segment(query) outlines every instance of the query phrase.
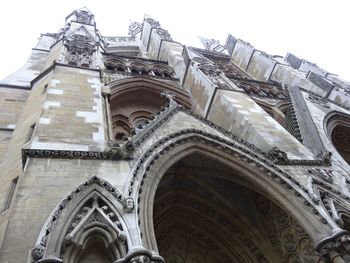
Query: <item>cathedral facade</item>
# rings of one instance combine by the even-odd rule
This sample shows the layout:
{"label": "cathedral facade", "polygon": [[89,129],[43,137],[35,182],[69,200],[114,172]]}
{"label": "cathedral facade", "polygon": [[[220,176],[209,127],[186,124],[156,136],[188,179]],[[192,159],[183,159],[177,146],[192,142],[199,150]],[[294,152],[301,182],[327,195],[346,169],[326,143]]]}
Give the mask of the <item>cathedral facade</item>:
{"label": "cathedral facade", "polygon": [[131,22],[128,37],[103,37],[97,28],[93,14],[85,8],[73,11],[66,19],[64,27],[57,33],[42,34],[25,65],[0,83],[0,263],[7,263],[197,263],[269,263],[339,263],[350,262],[350,114],[350,83],[293,54],[284,57],[270,55],[229,34],[225,46],[214,40],[202,38],[204,48],[187,46],[173,40],[169,32],[151,17],[145,16],[143,23]]}

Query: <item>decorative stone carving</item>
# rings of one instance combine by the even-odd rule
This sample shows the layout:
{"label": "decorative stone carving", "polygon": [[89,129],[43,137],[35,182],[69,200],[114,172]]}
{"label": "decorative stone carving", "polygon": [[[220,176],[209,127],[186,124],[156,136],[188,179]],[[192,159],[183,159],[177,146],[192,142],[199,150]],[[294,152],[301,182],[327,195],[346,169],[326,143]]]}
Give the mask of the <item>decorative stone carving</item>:
{"label": "decorative stone carving", "polygon": [[332,153],[330,152],[324,151],[323,153],[323,151],[316,156],[320,158],[321,158],[325,164],[326,164],[330,165],[331,163],[331,159]]}
{"label": "decorative stone carving", "polygon": [[315,96],[314,94],[310,93],[309,92],[308,99],[308,100],[312,101],[312,102],[322,106],[326,108],[329,108],[330,107],[330,103],[327,101],[328,100],[319,96]]}
{"label": "decorative stone carving", "polygon": [[[66,207],[74,199],[85,189],[89,187],[93,184],[96,184],[104,188],[115,197],[117,201],[124,205],[126,199],[122,193],[108,182],[97,176],[92,176],[79,185],[69,194],[61,202],[54,211],[51,218],[45,227],[38,239],[39,241],[37,245],[32,250],[32,259],[35,261],[42,257],[45,251],[51,231],[52,232],[54,224],[59,220],[62,212]],[[121,231],[116,230],[120,241],[125,240],[125,235],[116,215],[106,204],[103,204],[104,201],[98,201],[98,197],[97,196],[92,200],[88,201],[86,205],[83,205],[75,217],[75,221],[71,223],[71,230],[76,228],[84,217],[85,219],[89,212],[90,223],[93,221],[100,221],[104,218],[105,222],[109,220]],[[65,239],[68,245],[72,240],[74,233],[66,233]],[[92,216],[91,214],[95,206],[94,211],[99,210]]]}
{"label": "decorative stone carving", "polygon": [[[336,223],[341,227],[345,226],[344,225],[344,223],[342,220],[341,216],[339,215],[339,209],[336,205],[335,197],[329,193],[324,190],[320,189],[319,190],[320,196],[322,203],[326,210]],[[340,209],[340,210],[344,210],[345,209]]]}
{"label": "decorative stone carving", "polygon": [[84,151],[76,151],[56,150],[52,150],[46,149],[48,150],[38,149],[22,149],[22,158],[24,164],[28,157],[39,158],[48,158],[71,159],[89,159],[114,160],[127,159],[131,159],[134,150],[133,145],[127,142],[123,144],[119,144],[111,142],[108,147],[106,151],[102,152]]}
{"label": "decorative stone carving", "polygon": [[174,72],[172,68],[166,63],[162,62],[157,62],[145,59],[133,58],[123,58],[115,56],[106,56],[104,60],[105,67],[109,71],[105,73],[109,73],[111,71],[117,71],[115,73],[129,75],[142,75],[143,77],[158,78],[167,78],[165,79],[173,78]]}
{"label": "decorative stone carving", "polygon": [[[317,262],[318,257],[314,250],[312,241],[303,228],[288,214],[283,210],[264,197],[262,196],[257,196],[256,203],[257,207],[262,216],[262,220],[263,224],[266,229],[266,232],[275,251],[278,251],[280,257],[288,260],[286,262],[300,263],[298,262]],[[260,205],[267,206],[266,202],[270,203],[271,208],[268,213],[263,209],[259,208]]]}
{"label": "decorative stone carving", "polygon": [[131,259],[130,262],[131,263],[150,263],[150,258],[148,256],[144,255],[139,255],[141,256],[137,256]]}
{"label": "decorative stone carving", "polygon": [[[113,211],[109,206],[102,198],[96,195],[90,199],[86,201],[82,207],[77,213],[73,219],[65,235],[65,240],[62,246],[61,257],[64,258],[64,254],[74,245],[78,247],[87,237],[83,237],[80,233],[84,233],[87,228],[91,229],[93,228],[97,231],[102,228],[103,230],[109,232],[110,237],[117,237],[118,241],[124,244],[120,248],[124,251],[119,251],[120,254],[125,255],[127,252],[126,235],[120,222],[117,215]],[[113,250],[115,246],[108,248]]]}
{"label": "decorative stone carving", "polygon": [[45,247],[40,244],[36,245],[33,249],[32,248],[31,255],[34,261],[40,260],[44,255],[45,249]]}
{"label": "decorative stone carving", "polygon": [[96,43],[89,34],[84,28],[80,28],[71,35],[64,41],[64,45],[67,49],[67,58],[68,64],[76,66],[86,67],[90,67],[91,62],[93,53],[97,50]]}
{"label": "decorative stone carving", "polygon": [[127,143],[120,144],[113,141],[110,141],[108,145],[108,147],[106,151],[110,156],[112,160],[125,159],[130,159],[133,153],[134,149],[133,145],[132,144],[127,142]]}
{"label": "decorative stone carving", "polygon": [[135,22],[131,22],[128,29],[128,35],[132,36],[133,37],[134,37],[141,32],[142,28],[143,25],[141,23],[134,21]]}
{"label": "decorative stone carving", "polygon": [[[316,250],[322,258],[328,262],[328,260],[333,259],[337,257],[342,259],[349,258],[350,254],[349,251],[350,241],[350,237],[347,233],[347,231],[339,229],[335,229],[333,234],[331,236],[320,241],[320,243],[316,245]],[[341,262],[349,262],[347,261],[338,261]]]}
{"label": "decorative stone carving", "polygon": [[161,97],[167,98],[169,102],[169,107],[174,107],[178,106],[178,104],[174,99],[175,97],[176,96],[168,92],[161,92]]}
{"label": "decorative stone carving", "polygon": [[119,259],[113,263],[163,263],[165,262],[163,258],[161,256],[153,254],[152,252],[143,248],[138,248],[136,249],[131,251],[123,258]]}
{"label": "decorative stone carving", "polygon": [[154,19],[150,17],[146,18],[146,21],[150,24],[152,28],[159,28],[160,26],[160,25],[159,21],[157,21]]}
{"label": "decorative stone carving", "polygon": [[80,11],[76,11],[76,20],[77,22],[90,25],[92,22],[94,16],[88,12],[84,10],[78,10]]}
{"label": "decorative stone carving", "polygon": [[207,40],[206,43],[202,43],[205,44],[205,48],[208,50],[211,50],[211,48],[213,45],[218,46],[220,45],[219,41],[214,39],[205,39]]}
{"label": "decorative stone carving", "polygon": [[173,40],[170,34],[167,30],[160,28],[159,29],[158,28],[156,32],[158,33],[158,34],[162,39],[171,41]]}
{"label": "decorative stone carving", "polygon": [[129,197],[127,197],[126,199],[125,197],[123,208],[124,206],[124,211],[128,213],[132,212],[132,211],[134,208],[134,202],[133,198]]}
{"label": "decorative stone carving", "polygon": [[269,159],[270,159],[275,163],[286,163],[288,161],[288,157],[286,153],[282,151],[277,147],[273,147],[267,154]]}
{"label": "decorative stone carving", "polygon": [[316,177],[319,177],[323,179],[329,183],[332,183],[333,181],[333,177],[332,172],[334,171],[322,168],[313,168],[308,170],[309,173]]}
{"label": "decorative stone carving", "polygon": [[223,74],[222,73],[215,64],[211,62],[207,59],[196,57],[192,59],[194,62],[198,63],[198,67],[210,80],[215,86],[222,88],[230,88],[229,84],[226,81],[221,74]]}

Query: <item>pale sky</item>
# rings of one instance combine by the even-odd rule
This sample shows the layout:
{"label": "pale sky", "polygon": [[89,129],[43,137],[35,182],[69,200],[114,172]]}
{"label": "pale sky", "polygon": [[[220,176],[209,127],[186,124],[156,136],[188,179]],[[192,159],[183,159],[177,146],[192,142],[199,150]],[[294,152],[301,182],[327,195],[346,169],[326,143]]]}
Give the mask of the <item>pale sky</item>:
{"label": "pale sky", "polygon": [[295,0],[291,1],[275,0],[246,0],[242,1],[228,0],[203,1],[179,0],[175,1],[157,0],[122,0],[65,0],[55,1],[33,0],[29,1],[9,0],[0,2],[0,21],[1,29],[0,56],[2,63],[0,70],[0,80],[21,66],[25,62],[41,33],[57,33],[64,25],[64,18],[75,9],[85,6],[94,14],[98,28],[103,36],[120,36],[127,35],[130,20],[142,22],[145,13],[159,21],[162,27],[170,32],[174,40],[184,44],[200,46],[196,36],[218,39],[224,45],[228,33],[250,43],[256,48],[273,55],[284,55],[289,52],[315,63],[329,72],[339,75],[346,80],[350,80],[350,68],[348,64],[350,60],[350,38],[348,30],[350,16],[349,11],[350,2],[346,0]]}

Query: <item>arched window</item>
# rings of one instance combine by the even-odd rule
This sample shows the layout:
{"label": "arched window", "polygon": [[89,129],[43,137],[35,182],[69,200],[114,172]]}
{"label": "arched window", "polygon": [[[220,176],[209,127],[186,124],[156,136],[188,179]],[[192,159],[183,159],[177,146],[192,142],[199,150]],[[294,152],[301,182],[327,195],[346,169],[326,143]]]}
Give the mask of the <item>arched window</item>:
{"label": "arched window", "polygon": [[330,140],[334,147],[343,159],[350,165],[350,116],[343,113],[337,112],[330,112],[325,118],[325,129]]}
{"label": "arched window", "polygon": [[340,124],[334,127],[332,131],[331,136],[332,142],[335,147],[339,153],[348,164],[350,164],[350,123],[347,124],[349,125],[344,125]]}

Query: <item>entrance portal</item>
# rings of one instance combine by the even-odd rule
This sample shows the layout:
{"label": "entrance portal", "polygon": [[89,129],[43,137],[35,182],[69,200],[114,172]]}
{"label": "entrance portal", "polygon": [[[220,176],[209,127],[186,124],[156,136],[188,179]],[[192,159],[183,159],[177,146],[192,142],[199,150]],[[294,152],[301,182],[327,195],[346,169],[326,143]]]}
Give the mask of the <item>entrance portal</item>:
{"label": "entrance portal", "polygon": [[196,153],[189,156],[177,162],[168,170],[159,183],[154,202],[153,220],[159,253],[169,263],[192,263],[199,262],[203,263],[230,262],[244,263],[257,262],[291,262],[306,263],[317,262],[318,257],[314,254],[312,242],[300,225],[282,209],[267,198],[250,183],[244,180],[244,176],[217,161]]}

